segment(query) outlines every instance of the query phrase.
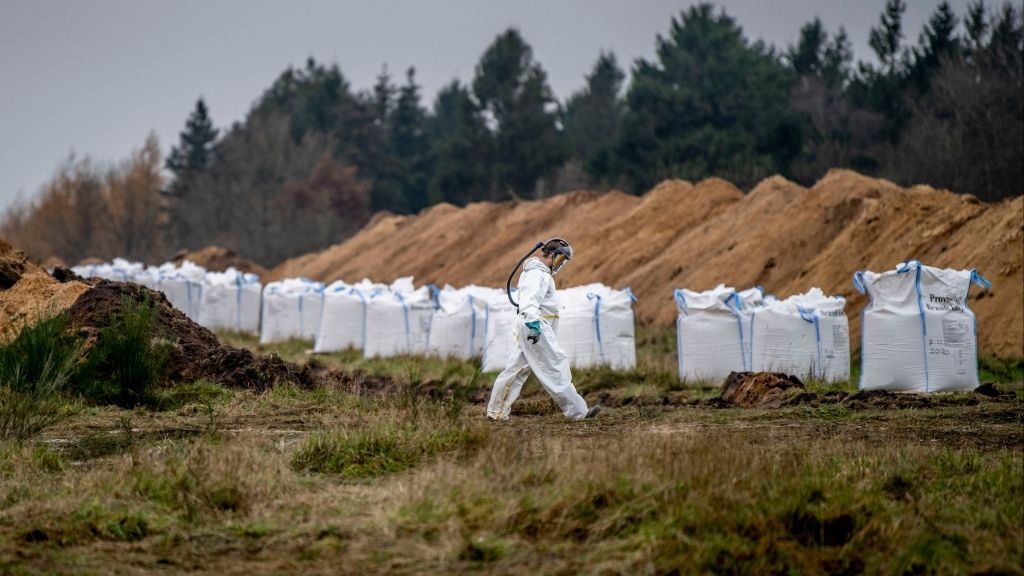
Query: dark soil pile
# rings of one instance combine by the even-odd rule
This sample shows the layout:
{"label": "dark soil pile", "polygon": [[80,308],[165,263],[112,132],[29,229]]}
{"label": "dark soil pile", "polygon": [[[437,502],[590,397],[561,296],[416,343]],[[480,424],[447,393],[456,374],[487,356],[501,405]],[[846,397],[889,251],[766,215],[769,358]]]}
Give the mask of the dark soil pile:
{"label": "dark soil pile", "polygon": [[1018,402],[1016,394],[999,389],[989,382],[970,393],[925,395],[905,393],[895,393],[881,390],[859,391],[852,393],[833,391],[817,394],[807,391],[797,377],[781,373],[755,372],[732,372],[727,378],[720,396],[709,400],[695,402],[683,400],[682,404],[722,408],[737,407],[778,408],[786,406],[803,405],[813,406],[838,405],[852,410],[875,409],[912,409],[945,406],[971,406],[984,402]]}
{"label": "dark soil pile", "polygon": [[171,306],[163,294],[135,284],[109,281],[101,281],[80,296],[68,310],[71,328],[86,338],[87,346],[96,341],[100,331],[111,324],[122,306],[128,301],[140,303],[147,301],[156,307],[154,338],[162,338],[172,345],[162,380],[167,385],[204,379],[230,387],[264,391],[278,384],[292,384],[304,388],[323,386],[341,386],[354,392],[383,390],[395,387],[392,379],[331,370],[312,362],[303,367],[285,361],[276,355],[256,355],[248,350],[221,345],[214,334]]}
{"label": "dark soil pile", "polygon": [[772,408],[801,403],[817,396],[806,391],[802,382],[795,376],[782,373],[762,372],[732,372],[727,378],[719,399],[721,402],[731,405],[747,407],[767,407]]}

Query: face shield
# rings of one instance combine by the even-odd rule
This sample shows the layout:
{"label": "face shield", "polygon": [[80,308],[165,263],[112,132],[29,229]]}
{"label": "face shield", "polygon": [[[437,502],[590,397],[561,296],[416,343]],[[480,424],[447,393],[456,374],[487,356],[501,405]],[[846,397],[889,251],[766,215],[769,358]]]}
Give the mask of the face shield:
{"label": "face shield", "polygon": [[551,267],[551,271],[552,275],[555,275],[572,259],[573,253],[572,247],[566,244],[555,249],[554,254],[554,258]]}

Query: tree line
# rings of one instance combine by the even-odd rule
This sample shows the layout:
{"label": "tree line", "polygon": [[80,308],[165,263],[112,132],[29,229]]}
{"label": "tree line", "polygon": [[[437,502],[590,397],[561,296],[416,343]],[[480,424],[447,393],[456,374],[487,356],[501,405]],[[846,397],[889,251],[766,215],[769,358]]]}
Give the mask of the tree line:
{"label": "tree line", "polygon": [[1024,15],[1013,3],[991,6],[977,0],[961,16],[941,2],[913,43],[902,26],[906,0],[888,0],[868,39],[877,63],[855,62],[846,30],[829,31],[818,18],[803,25],[795,42],[783,49],[748,40],[734,18],[708,4],[693,5],[672,19],[667,35],[657,37],[655,58],[636,60],[627,74],[613,53],[599,54],[581,89],[560,103],[526,40],[516,28],[501,32],[480,56],[470,82],[451,81],[426,105],[412,66],[397,79],[385,66],[370,90],[355,91],[338,66],[309,59],[302,67],[289,67],[255,101],[244,120],[220,131],[200,97],[164,164],[171,178],[162,178],[158,147],[152,138],[122,166],[101,168],[89,159],[69,159],[32,203],[13,206],[0,219],[0,234],[39,257],[54,255],[70,262],[89,256],[159,260],[174,248],[198,248],[212,243],[231,248],[266,265],[343,240],[381,211],[412,215],[436,203],[540,198],[575,189],[619,189],[640,194],[664,178],[700,179],[715,175],[747,188],[775,173],[808,185],[834,167],[847,167],[904,184],[923,183],[969,193],[989,201],[1020,194],[1024,167]]}

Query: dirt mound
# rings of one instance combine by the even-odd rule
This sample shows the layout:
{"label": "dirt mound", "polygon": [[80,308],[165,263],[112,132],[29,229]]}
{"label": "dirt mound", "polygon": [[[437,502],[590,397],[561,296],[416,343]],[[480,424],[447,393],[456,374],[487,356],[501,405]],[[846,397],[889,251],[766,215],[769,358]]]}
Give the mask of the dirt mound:
{"label": "dirt mound", "polygon": [[805,401],[811,397],[816,398],[815,394],[806,392],[803,384],[797,377],[781,373],[761,372],[731,372],[727,378],[719,399],[723,403],[745,407],[757,407],[776,408],[787,405],[798,404]]}
{"label": "dirt mound", "polygon": [[279,384],[291,384],[306,388],[321,386],[340,386],[352,391],[385,389],[392,385],[391,378],[371,377],[361,372],[347,373],[327,369],[314,362],[302,367],[286,362],[276,355],[255,355],[248,350],[221,345],[214,334],[171,306],[162,293],[131,283],[101,281],[81,295],[69,309],[70,328],[86,338],[87,345],[95,340],[102,329],[109,326],[126,301],[142,302],[148,300],[156,307],[154,335],[164,339],[172,345],[162,380],[167,385],[204,379],[230,387],[263,390]]}
{"label": "dirt mound", "polygon": [[827,293],[847,296],[852,342],[859,347],[859,317],[867,299],[854,290],[850,279],[857,270],[887,271],[900,261],[915,258],[935,267],[975,268],[994,282],[991,291],[975,292],[970,305],[978,317],[981,353],[1024,357],[1024,310],[1019,301],[1024,289],[1024,196],[986,205],[972,196],[921,186],[907,188],[845,170],[833,170],[809,189],[777,176],[765,180],[746,195],[723,179],[709,179],[695,184],[676,180],[664,181],[641,198],[616,192],[604,194],[578,192],[530,202],[477,203],[461,208],[438,205],[416,216],[379,216],[352,239],[323,251],[286,261],[270,272],[269,280],[302,275],[321,281],[372,279],[385,282],[411,274],[421,283],[502,286],[512,265],[539,240],[558,235],[571,240],[577,256],[559,277],[561,287],[596,281],[619,287],[630,286],[639,299],[635,310],[640,321],[670,325],[677,314],[670,298],[674,287],[706,290],[722,282],[741,288],[758,285],[782,298],[818,285]]}
{"label": "dirt mound", "polygon": [[180,265],[183,261],[188,260],[211,271],[224,271],[231,267],[246,273],[253,273],[259,275],[261,279],[268,275],[267,269],[256,263],[242,257],[232,250],[214,246],[209,246],[198,250],[192,251],[183,250],[174,255],[173,261]]}
{"label": "dirt mound", "polygon": [[51,276],[43,269],[31,263],[23,252],[14,249],[4,241],[0,240],[0,340],[4,340],[17,334],[26,323],[30,323],[41,317],[58,313],[69,307],[88,287],[85,283],[75,280],[61,282]]}

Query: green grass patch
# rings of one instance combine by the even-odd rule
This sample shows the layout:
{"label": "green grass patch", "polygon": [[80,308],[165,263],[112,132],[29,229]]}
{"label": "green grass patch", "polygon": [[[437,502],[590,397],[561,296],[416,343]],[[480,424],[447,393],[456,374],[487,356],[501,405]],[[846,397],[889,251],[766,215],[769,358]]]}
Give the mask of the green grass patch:
{"label": "green grass patch", "polygon": [[78,367],[82,343],[80,339],[67,335],[67,314],[57,314],[25,327],[13,340],[0,345],[0,439],[10,438],[24,440],[35,436],[73,411],[61,394],[69,385]]}
{"label": "green grass patch", "polygon": [[1024,381],[1024,358],[1002,358],[992,356],[988,357],[979,357],[979,378],[982,383],[991,382],[998,384],[1019,382]]}
{"label": "green grass patch", "polygon": [[154,323],[157,311],[150,301],[136,302],[126,295],[108,327],[102,329],[96,343],[91,350],[77,389],[86,399],[99,404],[113,404],[124,407],[152,404],[155,400],[154,389],[160,379],[170,351],[170,343],[162,340],[155,332]]}
{"label": "green grass patch", "polygon": [[154,390],[151,394],[149,402],[150,407],[159,410],[177,410],[192,405],[207,407],[223,404],[232,396],[231,392],[219,384],[205,380],[199,380],[194,382],[179,384],[168,388]]}
{"label": "green grass patch", "polygon": [[357,431],[338,431],[318,433],[309,437],[292,459],[292,469],[299,471],[338,474],[346,478],[357,479],[381,477],[406,470],[433,456],[444,453],[469,452],[480,446],[485,441],[485,432],[478,426],[449,425],[433,429],[426,429],[409,425],[398,425],[385,423]]}
{"label": "green grass patch", "polygon": [[21,541],[28,544],[43,544],[61,547],[77,546],[98,540],[117,542],[134,542],[139,541],[159,531],[153,516],[145,511],[122,504],[109,504],[102,502],[96,497],[82,504],[67,514],[40,524],[22,528],[19,534]]}

